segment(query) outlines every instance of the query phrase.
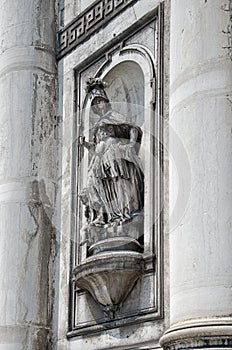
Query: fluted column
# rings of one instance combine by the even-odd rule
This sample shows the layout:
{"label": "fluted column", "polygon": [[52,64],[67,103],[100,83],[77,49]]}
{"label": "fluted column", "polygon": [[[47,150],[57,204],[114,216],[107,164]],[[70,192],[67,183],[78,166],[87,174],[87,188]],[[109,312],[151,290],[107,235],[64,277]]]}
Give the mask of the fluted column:
{"label": "fluted column", "polygon": [[53,243],[54,231],[52,222],[55,193],[55,87],[56,75],[54,46],[55,46],[54,0],[18,0],[14,1],[0,0],[0,110],[0,311],[0,350],[21,350],[48,349],[51,343],[52,293],[52,277]]}
{"label": "fluted column", "polygon": [[227,30],[230,19],[228,9],[229,1],[213,0],[172,0],[171,4],[170,111],[170,150],[174,165],[170,173],[170,204],[171,208],[170,225],[170,311],[171,327],[161,339],[162,347],[169,349],[224,347],[231,347],[232,325],[232,229],[232,132],[232,63],[229,56]]}

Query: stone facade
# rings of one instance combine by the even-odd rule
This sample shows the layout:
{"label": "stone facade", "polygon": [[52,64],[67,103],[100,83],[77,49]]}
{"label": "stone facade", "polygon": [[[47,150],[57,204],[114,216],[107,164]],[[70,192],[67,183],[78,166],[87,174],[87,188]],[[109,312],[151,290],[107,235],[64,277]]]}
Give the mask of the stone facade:
{"label": "stone facade", "polygon": [[[2,0],[0,6],[2,17],[0,27],[1,38],[0,51],[0,145],[1,161],[0,210],[1,216],[0,273],[0,350],[37,350],[170,349],[211,349],[232,348],[231,290],[232,286],[231,231],[232,156],[231,133],[232,72],[231,61],[231,0],[102,0],[16,1],[12,3]],[[107,85],[105,89],[113,110],[112,115],[130,130],[137,128],[141,134],[136,161],[144,175],[144,196],[139,215],[125,223],[110,225],[107,218],[102,226],[92,226],[97,214],[90,219],[79,199],[89,177],[91,156],[81,147],[80,136],[90,140],[99,117],[91,111],[91,100],[84,88],[89,76],[106,81]],[[123,146],[129,142],[127,138],[117,143]]]}
{"label": "stone facade", "polygon": [[[111,346],[125,348],[130,347],[139,348],[146,345],[150,348],[159,347],[159,339],[168,325],[168,307],[164,303],[164,299],[168,300],[168,239],[163,239],[167,234],[167,228],[164,224],[167,213],[163,210],[165,194],[163,190],[164,177],[167,177],[167,169],[162,157],[163,151],[160,147],[162,134],[162,123],[161,112],[165,111],[167,119],[168,103],[167,64],[168,60],[169,30],[169,2],[164,4],[147,2],[144,6],[140,1],[128,2],[124,1],[112,2],[112,14],[106,24],[104,15],[91,29],[92,35],[88,38],[86,30],[82,38],[72,32],[80,20],[85,21],[88,29],[87,13],[95,13],[94,9],[104,2],[94,2],[94,7],[86,9],[84,13],[80,13],[71,28],[68,24],[72,19],[67,20],[67,25],[60,33],[59,71],[63,78],[63,98],[60,105],[63,120],[62,129],[65,154],[62,165],[63,171],[62,183],[63,199],[61,206],[61,230],[62,244],[60,252],[61,263],[60,296],[58,327],[58,348],[63,349],[70,347],[81,348],[84,340],[87,349],[103,349]],[[110,250],[109,245],[105,254],[88,257],[88,237],[82,230],[83,225],[82,206],[78,204],[78,189],[86,186],[88,154],[82,154],[78,146],[79,135],[84,135],[89,138],[88,134],[97,117],[89,114],[90,103],[84,89],[88,76],[99,77],[108,83],[107,94],[114,110],[130,118],[132,122],[141,127],[143,134],[140,156],[143,163],[145,178],[144,213],[144,222],[133,226],[129,223],[118,229],[91,228],[91,240],[99,240],[99,236],[104,238],[104,248],[106,239],[117,237],[133,236],[135,240],[140,236],[142,244],[143,273],[112,319],[106,317],[97,303],[85,290],[84,285],[102,304],[107,297],[96,297],[97,281],[101,284],[99,272],[101,269],[101,281],[107,285],[106,265],[115,275],[114,285],[121,280],[116,274],[124,256],[124,275],[132,268],[132,252],[126,257],[126,252],[115,251],[111,249],[111,262],[105,263]],[[166,82],[161,91],[161,81],[166,78]],[[67,283],[71,276],[75,280]],[[91,286],[88,281],[92,273]],[[156,154],[151,150],[156,146]],[[71,187],[73,196],[69,196]],[[122,331],[126,336],[119,336]],[[70,254],[73,258],[70,265]],[[76,284],[84,289],[76,288]],[[98,330],[102,330],[100,338]],[[70,246],[70,236],[73,242]],[[66,45],[64,49],[64,35]],[[167,262],[164,267],[164,258]]]}
{"label": "stone facade", "polygon": [[55,207],[56,179],[56,97],[57,75],[55,53],[55,10],[53,1],[47,1],[46,4],[39,1],[26,1],[10,3],[3,0],[0,5],[2,16],[0,28],[1,37],[0,54],[0,102],[1,118],[0,125],[1,139],[0,143],[1,155],[1,187],[0,191],[1,239],[0,250],[1,260],[0,289],[1,293],[0,340],[0,348],[4,350],[45,349],[51,346],[52,333],[51,328],[53,297],[53,262],[55,254],[55,230],[52,224]]}
{"label": "stone facade", "polygon": [[[226,169],[231,166],[231,119],[227,117],[231,114],[231,81],[232,73],[226,31],[230,21],[228,2],[217,1],[200,3],[187,0],[185,7],[180,6],[182,1],[176,1],[172,7],[170,58],[170,128],[180,137],[188,156],[189,168],[181,160],[183,153],[176,150],[179,177],[183,179],[182,184],[183,195],[182,200],[186,200],[185,212],[180,213],[181,205],[175,207],[174,215],[170,218],[170,226],[172,230],[170,234],[170,319],[171,328],[161,342],[164,347],[180,347],[184,343],[186,347],[230,347],[231,331],[230,325],[231,285],[230,271],[232,262],[230,256],[231,238],[230,234],[231,210],[231,180]],[[177,185],[177,178],[170,173],[170,197],[172,202],[176,194],[172,191]],[[174,148],[176,144],[175,134],[170,133],[170,148]],[[183,48],[180,52],[180,41]]]}

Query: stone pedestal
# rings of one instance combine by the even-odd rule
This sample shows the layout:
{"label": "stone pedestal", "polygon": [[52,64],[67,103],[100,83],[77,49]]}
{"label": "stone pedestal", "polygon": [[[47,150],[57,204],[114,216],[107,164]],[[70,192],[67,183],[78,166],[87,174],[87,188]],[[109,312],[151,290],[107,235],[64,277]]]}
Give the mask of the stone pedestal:
{"label": "stone pedestal", "polygon": [[0,343],[0,350],[32,350],[49,348],[51,337],[52,267],[52,241],[54,233],[52,221],[55,191],[54,181],[55,173],[55,102],[55,50],[54,1],[25,0],[10,2],[1,0],[0,9],[1,14],[0,33],[1,40],[0,47],[0,158],[0,218]]}
{"label": "stone pedestal", "polygon": [[170,204],[171,208],[170,227],[170,309],[171,327],[161,339],[161,344],[165,349],[227,347],[231,347],[232,321],[231,315],[232,311],[232,261],[231,248],[232,244],[231,225],[232,201],[231,202],[232,184],[231,170],[232,166],[231,108],[232,66],[227,48],[228,38],[226,33],[229,22],[229,12],[224,10],[229,6],[227,1],[173,0],[171,4],[170,113],[170,150],[174,160],[176,172],[170,171]]}

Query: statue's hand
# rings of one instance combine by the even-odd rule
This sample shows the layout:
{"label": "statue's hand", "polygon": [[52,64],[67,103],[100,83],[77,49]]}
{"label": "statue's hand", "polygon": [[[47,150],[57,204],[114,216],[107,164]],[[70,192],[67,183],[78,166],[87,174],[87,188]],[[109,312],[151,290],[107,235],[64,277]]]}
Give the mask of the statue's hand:
{"label": "statue's hand", "polygon": [[83,136],[79,136],[79,145],[83,146],[85,141],[85,137]]}
{"label": "statue's hand", "polygon": [[84,136],[79,136],[78,143],[80,146],[83,146],[89,150],[94,149],[92,148],[96,145],[94,143],[88,142],[86,141]]}

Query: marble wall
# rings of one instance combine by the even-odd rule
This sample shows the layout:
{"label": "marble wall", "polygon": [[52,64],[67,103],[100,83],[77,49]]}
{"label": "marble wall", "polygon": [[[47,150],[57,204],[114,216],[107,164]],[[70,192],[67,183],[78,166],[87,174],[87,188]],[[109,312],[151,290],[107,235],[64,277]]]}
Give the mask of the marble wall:
{"label": "marble wall", "polygon": [[[232,270],[231,249],[231,194],[232,190],[231,169],[231,103],[232,99],[231,38],[231,0],[165,0],[160,8],[160,0],[109,0],[105,12],[91,9],[94,1],[48,0],[24,0],[12,2],[2,0],[0,4],[1,16],[0,33],[0,223],[0,350],[52,350],[166,349],[232,348],[231,338]],[[151,165],[149,136],[143,146],[143,159],[147,177],[146,221],[148,228],[156,215],[162,212],[162,221],[157,220],[153,236],[146,230],[146,252],[156,252],[156,266],[151,265],[151,274],[156,272],[156,277],[141,294],[136,287],[123,311],[157,304],[156,317],[144,319],[138,312],[123,323],[95,322],[97,306],[85,292],[79,292],[79,303],[74,313],[72,295],[72,268],[83,258],[84,244],[77,249],[77,216],[75,197],[77,193],[78,173],[74,168],[77,151],[77,139],[81,120],[79,112],[84,103],[84,81],[89,74],[107,77],[110,84],[109,92],[117,107],[119,97],[128,102],[128,98],[140,105],[130,109],[137,119],[142,104],[146,121],[146,112],[155,109],[153,122],[145,124],[147,131],[154,127],[157,142],[154,153],[159,170]],[[84,12],[87,29],[79,27],[79,32],[68,26],[67,35],[60,31],[56,43],[56,33]],[[91,36],[87,30],[114,8],[119,10],[123,3],[125,8],[91,31]],[[75,318],[93,322],[93,327],[82,333],[73,328]],[[130,65],[121,62],[125,47],[133,47],[126,57],[132,59],[137,47],[137,61]],[[145,68],[144,56],[152,57],[153,69]],[[139,89],[133,89],[129,83],[141,79]],[[70,44],[70,50],[61,54],[58,47]],[[122,68],[128,69],[126,81],[120,78]],[[82,42],[72,45],[76,38],[86,35]],[[150,182],[154,184],[154,193],[149,197]],[[110,70],[116,59],[121,64]],[[138,63],[143,70],[135,72]],[[141,99],[141,91],[147,91]]]}
{"label": "marble wall", "polygon": [[51,220],[53,216],[55,203],[56,153],[55,132],[56,124],[56,108],[55,104],[56,92],[56,69],[54,45],[55,41],[54,8],[54,1],[28,1],[13,2],[1,1],[0,8],[2,16],[0,27],[1,42],[0,47],[0,168],[1,179],[0,186],[0,263],[1,267],[0,280],[0,350],[21,350],[44,349],[49,347],[51,343],[52,296],[53,252],[54,229]]}

